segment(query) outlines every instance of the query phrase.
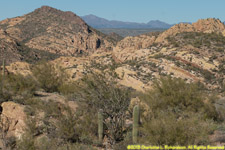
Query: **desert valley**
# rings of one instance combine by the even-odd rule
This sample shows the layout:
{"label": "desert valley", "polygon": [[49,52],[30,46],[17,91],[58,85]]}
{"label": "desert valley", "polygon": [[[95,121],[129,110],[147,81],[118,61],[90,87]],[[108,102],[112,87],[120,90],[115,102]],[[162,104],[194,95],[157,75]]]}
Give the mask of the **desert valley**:
{"label": "desert valley", "polygon": [[[156,31],[133,36],[123,37],[116,33],[105,34],[90,26],[82,19],[72,12],[66,12],[47,6],[43,6],[25,15],[0,21],[0,80],[1,84],[0,91],[1,112],[0,135],[0,147],[4,150],[12,149],[25,150],[46,150],[106,149],[125,150],[129,144],[166,145],[211,145],[218,146],[225,145],[225,25],[221,20],[213,18],[201,19],[193,23],[182,23],[174,25],[164,31]],[[134,125],[136,107],[139,114],[137,130]]]}

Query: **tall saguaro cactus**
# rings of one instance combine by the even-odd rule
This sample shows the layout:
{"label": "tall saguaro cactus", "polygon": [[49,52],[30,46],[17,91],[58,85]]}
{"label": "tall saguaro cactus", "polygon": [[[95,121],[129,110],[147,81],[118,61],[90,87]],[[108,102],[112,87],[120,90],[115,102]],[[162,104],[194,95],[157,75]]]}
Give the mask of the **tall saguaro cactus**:
{"label": "tall saguaro cactus", "polygon": [[98,113],[98,132],[99,142],[102,142],[103,136],[103,112],[101,108]]}
{"label": "tall saguaro cactus", "polygon": [[2,71],[2,79],[1,88],[3,88],[5,75],[5,59],[3,57],[3,64],[2,68],[3,66]]}
{"label": "tall saguaro cactus", "polygon": [[137,106],[134,106],[133,111],[133,126],[132,135],[133,143],[137,143],[138,137],[138,131],[140,116],[140,110],[139,105],[135,105]]}
{"label": "tall saguaro cactus", "polygon": [[5,71],[5,59],[3,59],[3,77],[4,79]]}

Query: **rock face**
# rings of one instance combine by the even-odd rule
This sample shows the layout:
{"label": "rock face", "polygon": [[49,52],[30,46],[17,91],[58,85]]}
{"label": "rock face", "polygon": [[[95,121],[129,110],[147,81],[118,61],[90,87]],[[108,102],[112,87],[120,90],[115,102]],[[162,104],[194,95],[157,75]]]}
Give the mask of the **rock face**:
{"label": "rock face", "polygon": [[24,106],[17,104],[13,102],[5,102],[0,106],[2,107],[1,120],[7,130],[7,137],[14,136],[17,138],[21,138],[21,136],[24,132],[24,130],[26,126],[25,122],[26,118],[26,115],[24,111]]}
{"label": "rock face", "polygon": [[212,32],[223,33],[225,30],[225,25],[218,19],[209,18],[207,19],[201,19],[196,22],[197,23],[187,24],[183,23],[175,25],[166,31],[161,34],[156,40],[156,42],[161,43],[159,42],[164,42],[166,38],[170,36],[175,35],[178,33],[187,32],[195,32],[212,33]]}
{"label": "rock face", "polygon": [[[92,53],[97,50],[104,50],[112,49],[115,40],[107,38],[107,36],[94,29],[90,27],[79,17],[75,14],[71,12],[64,12],[47,6],[43,6],[30,13],[23,16],[4,20],[0,22],[0,39],[2,36],[3,42],[15,42],[17,43],[16,47],[12,49],[16,52],[10,55],[18,61],[23,59],[22,55],[27,55],[31,52],[34,60],[39,59],[44,55],[53,56],[51,55],[57,56],[64,55],[73,56],[79,53]],[[5,51],[11,51],[10,47],[6,47]],[[9,38],[3,38],[3,36],[8,36]],[[13,55],[19,55],[16,57]],[[10,36],[12,38],[10,41]],[[3,34],[7,33],[7,35]]]}
{"label": "rock face", "polygon": [[74,45],[75,51],[73,52],[78,53],[80,53],[81,54],[88,51],[88,52],[92,52],[92,53],[97,50],[100,49],[109,50],[112,46],[112,44],[110,42],[102,40],[101,37],[95,34],[91,34],[91,35],[84,33],[85,34],[79,33],[75,35],[74,40]]}
{"label": "rock face", "polygon": [[[17,61],[22,59],[22,54],[21,56],[18,52],[18,48],[17,41],[13,38],[8,35],[7,32],[1,29],[0,30],[0,60],[4,59],[2,58],[8,58],[6,59],[5,59],[7,64],[12,62]],[[1,60],[0,65],[2,62]]]}
{"label": "rock face", "polygon": [[121,61],[128,60],[129,60],[137,56],[138,55],[146,55],[145,49],[152,45],[156,38],[157,37],[153,36],[141,35],[142,36],[134,37],[127,37],[122,40],[118,43],[116,47],[114,47],[113,52],[115,57]]}
{"label": "rock face", "polygon": [[201,19],[197,21],[198,22],[192,24],[192,25],[195,29],[195,31],[200,32],[221,32],[225,30],[225,25],[218,19],[208,18],[210,19]]}

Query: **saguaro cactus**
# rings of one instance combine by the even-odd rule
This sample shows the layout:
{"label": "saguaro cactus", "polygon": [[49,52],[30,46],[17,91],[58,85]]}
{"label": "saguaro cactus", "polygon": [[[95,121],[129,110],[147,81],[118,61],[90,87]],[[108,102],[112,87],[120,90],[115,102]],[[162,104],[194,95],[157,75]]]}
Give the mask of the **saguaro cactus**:
{"label": "saguaro cactus", "polygon": [[3,63],[2,68],[3,66],[2,71],[2,81],[0,89],[1,87],[3,90],[4,80],[5,76],[4,78],[5,74],[5,59],[3,59]]}
{"label": "saguaro cactus", "polygon": [[5,59],[3,59],[3,77],[4,79],[5,71]]}
{"label": "saguaro cactus", "polygon": [[101,108],[98,113],[98,130],[99,142],[102,142],[103,136],[103,112]]}
{"label": "saguaro cactus", "polygon": [[133,111],[133,128],[132,135],[133,143],[137,143],[138,135],[139,119],[140,121],[139,117],[140,119],[140,112],[139,105],[135,105],[137,106],[134,106]]}

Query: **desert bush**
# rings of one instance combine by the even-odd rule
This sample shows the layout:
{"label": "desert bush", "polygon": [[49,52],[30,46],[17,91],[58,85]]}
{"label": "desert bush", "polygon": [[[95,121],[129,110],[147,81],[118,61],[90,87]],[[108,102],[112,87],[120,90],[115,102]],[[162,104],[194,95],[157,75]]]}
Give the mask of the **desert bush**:
{"label": "desert bush", "polygon": [[127,133],[123,141],[119,141],[121,142],[115,144],[113,147],[114,150],[126,150],[128,145],[132,145],[133,144],[132,139],[132,132],[127,132]]}
{"label": "desert bush", "polygon": [[26,135],[25,133],[20,141],[18,141],[17,145],[17,149],[20,150],[36,150],[34,143],[34,139],[33,136],[28,133],[26,133]]}
{"label": "desert bush", "polygon": [[38,103],[39,107],[41,105],[40,109],[45,113],[43,120],[42,118],[43,126],[40,128],[42,128],[42,132],[46,132],[49,138],[54,139],[54,138],[59,139],[63,142],[69,142],[74,143],[78,141],[79,141],[79,135],[77,130],[76,129],[76,124],[79,116],[75,114],[67,104],[63,104],[50,100],[50,101],[39,104]]}
{"label": "desert bush", "polygon": [[177,118],[173,113],[162,111],[164,112],[159,112],[158,116],[154,118],[149,118],[145,120],[142,128],[141,133],[142,139],[138,142],[142,143],[156,145],[185,145],[185,146],[194,144],[203,145],[209,144],[208,137],[208,136],[212,129],[212,127],[210,127],[211,123],[209,122],[204,121],[195,114],[192,115],[188,114],[188,117],[182,118]]}
{"label": "desert bush", "polygon": [[177,79],[169,77],[165,77],[154,83],[154,88],[142,96],[141,95],[141,100],[145,102],[148,106],[150,108],[148,114],[144,116],[143,121],[142,135],[141,142],[149,142],[150,144],[161,145],[172,145],[205,144],[207,143],[207,136],[210,132],[213,126],[213,121],[218,121],[218,115],[216,111],[212,101],[209,99],[207,100],[206,94],[198,84],[192,83],[187,83],[181,79]]}
{"label": "desert bush", "polygon": [[[104,122],[105,130],[104,134],[110,139],[111,144],[115,143],[115,142],[123,140],[126,130],[124,122],[126,118],[126,113],[128,109],[130,101],[130,89],[117,85],[115,80],[116,76],[113,72],[95,73],[90,70],[90,74],[86,76],[80,81],[77,84],[77,89],[75,89],[74,100],[77,100],[80,104],[80,109],[85,110],[85,113],[91,116],[90,113],[95,114],[96,119],[97,112],[101,109],[103,110]],[[97,118],[94,123],[97,125]],[[96,130],[91,133],[96,134]],[[88,118],[87,116],[84,118]]]}
{"label": "desert bush", "polygon": [[38,82],[39,86],[45,90],[47,92],[59,92],[59,87],[63,85],[67,78],[67,76],[66,74],[62,68],[49,62],[40,62],[40,63],[33,66],[31,71],[32,71],[33,76],[35,77]]}
{"label": "desert bush", "polygon": [[[208,98],[206,98],[206,94],[202,86],[196,83],[187,83],[183,80],[169,77],[164,77],[166,78],[161,78],[160,81],[155,81],[154,85],[154,89],[143,96],[142,95],[142,99],[148,102],[151,109],[156,111],[159,109],[165,109],[169,110],[170,109],[178,115],[182,112],[189,111],[199,113],[203,113],[206,118],[210,118],[209,117],[212,112],[208,112],[209,110],[207,109],[208,105],[209,105],[213,106],[212,101],[204,101]],[[213,118],[213,120],[217,118],[216,114]]]}
{"label": "desert bush", "polygon": [[[96,111],[89,109],[86,108],[88,107],[83,105],[81,106],[80,104],[80,109],[77,110],[77,115],[81,117],[76,117],[78,118],[75,126],[76,130],[79,135],[79,139],[81,143],[86,144],[98,144],[98,130],[97,115]],[[81,109],[84,108],[86,109]]]}
{"label": "desert bush", "polygon": [[[30,116],[26,122],[27,127],[25,131],[26,131],[22,138],[22,139],[17,142],[17,146],[19,150],[28,149],[38,149],[42,150],[44,149],[48,149],[52,150],[64,145],[65,143],[72,144],[73,144],[80,141],[79,138],[80,138],[79,133],[76,128],[76,124],[79,116],[71,110],[71,109],[66,103],[64,104],[59,103],[52,100],[48,100],[50,101],[42,102],[35,102],[37,103],[32,102],[32,105],[26,107],[26,108],[33,109],[31,118]],[[44,141],[40,139],[36,139],[38,135],[44,135],[45,139]],[[39,113],[44,111],[44,117],[43,115],[40,119]],[[25,110],[28,114],[31,110]],[[47,143],[45,142],[47,139]],[[58,147],[55,146],[58,145]]]}
{"label": "desert bush", "polygon": [[17,145],[17,149],[20,150],[36,150],[35,144],[35,140],[34,137],[37,132],[36,127],[37,127],[36,124],[36,120],[32,118],[28,118],[26,121],[26,125],[27,125],[25,129],[25,132],[19,140],[18,138]]}
{"label": "desert bush", "polygon": [[[2,99],[1,101],[13,100],[12,99],[14,96],[14,100],[18,99],[22,99],[32,97],[36,89],[36,83],[35,81],[30,75],[24,76],[20,74],[10,74],[4,77],[4,84],[1,86],[0,95]],[[0,82],[2,82],[2,79],[0,75]]]}

